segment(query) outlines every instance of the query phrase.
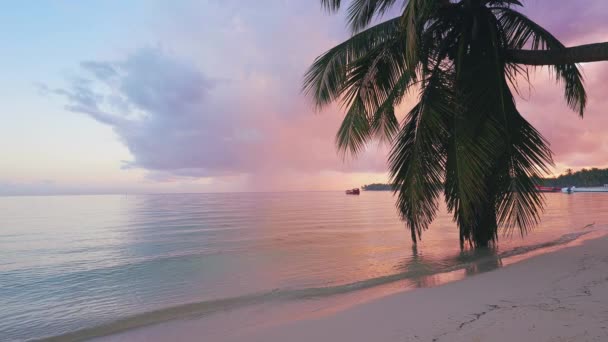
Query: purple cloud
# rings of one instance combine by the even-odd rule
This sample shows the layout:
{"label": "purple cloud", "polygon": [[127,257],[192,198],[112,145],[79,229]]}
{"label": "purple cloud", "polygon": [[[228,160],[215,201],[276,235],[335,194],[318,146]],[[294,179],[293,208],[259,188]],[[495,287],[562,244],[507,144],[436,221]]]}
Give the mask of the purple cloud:
{"label": "purple cloud", "polygon": [[[247,174],[270,174],[292,170],[311,172],[322,170],[344,170],[345,166],[336,155],[333,145],[333,135],[340,117],[321,117],[313,115],[306,101],[295,86],[286,86],[272,74],[255,72],[245,76],[242,80],[216,80],[205,75],[190,62],[173,57],[160,49],[140,49],[122,61],[100,62],[100,61],[81,63],[83,78],[73,79],[67,88],[51,90],[55,94],[63,96],[68,110],[86,114],[103,124],[110,125],[132,154],[133,160],[125,163],[125,168],[141,168],[152,171],[151,177],[155,179],[168,179],[170,175],[181,177],[202,177]],[[383,171],[384,162],[374,157],[367,157],[353,170]],[[287,82],[298,85],[299,79],[294,77]]]}
{"label": "purple cloud", "polygon": [[[313,115],[311,103],[300,93],[301,77],[314,58],[348,36],[343,15],[327,16],[320,9],[318,2],[302,1],[272,2],[264,0],[264,11],[260,11],[258,3],[226,1],[186,6],[189,13],[173,34],[172,47],[183,49],[179,55],[160,48],[141,48],[121,59],[110,61],[86,61],[81,63],[79,71],[80,78],[72,79],[65,88],[45,90],[63,97],[68,110],[85,114],[112,128],[134,157],[124,167],[147,169],[151,179],[164,180],[174,177],[212,177],[250,175],[257,181],[279,178],[290,172],[314,174],[323,171],[352,172],[384,172],[386,168],[386,148],[373,148],[356,161],[342,162],[334,149],[334,135],[343,116],[337,109],[329,109],[321,115]],[[605,151],[604,145],[590,147],[588,136],[600,133],[601,128],[588,128],[588,122],[604,122],[593,119],[599,111],[601,91],[591,91],[588,118],[580,124],[564,105],[555,100],[562,95],[548,89],[554,86],[547,82],[537,83],[529,103],[522,101],[521,109],[555,145],[556,159],[576,163],[576,157],[568,146],[588,146],[595,160]],[[608,28],[601,14],[606,14],[604,1],[590,1],[584,8],[566,3],[548,8],[544,3],[527,2],[526,13],[553,32],[566,43],[581,41],[588,32],[571,23],[590,22],[606,32]],[[592,132],[568,145],[562,144],[563,125],[545,119],[544,112],[549,106],[572,124],[581,135],[588,129]],[[590,87],[601,87],[594,78],[589,83]]]}

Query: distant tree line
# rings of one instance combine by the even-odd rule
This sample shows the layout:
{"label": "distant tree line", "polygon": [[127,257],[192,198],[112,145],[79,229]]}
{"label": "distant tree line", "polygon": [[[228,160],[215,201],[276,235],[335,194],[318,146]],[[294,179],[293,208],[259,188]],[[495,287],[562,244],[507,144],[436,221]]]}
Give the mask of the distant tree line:
{"label": "distant tree line", "polygon": [[[572,169],[567,169],[564,174],[553,178],[541,178],[537,180],[538,184],[543,186],[562,187],[576,186],[579,187],[586,187],[603,186],[604,184],[608,184],[608,169],[603,169],[595,168],[587,169],[583,168],[582,170],[574,172]],[[394,189],[392,184],[374,183],[361,187],[365,191],[393,191]]]}
{"label": "distant tree line", "polygon": [[566,187],[571,186],[584,187],[603,186],[604,184],[608,184],[608,169],[590,168],[592,169],[585,169],[575,172],[571,169],[567,169],[565,173],[557,177],[540,179],[539,184],[545,186]]}
{"label": "distant tree line", "polygon": [[371,184],[370,184],[362,186],[363,191],[393,191],[394,189],[393,185],[389,184],[375,183]]}

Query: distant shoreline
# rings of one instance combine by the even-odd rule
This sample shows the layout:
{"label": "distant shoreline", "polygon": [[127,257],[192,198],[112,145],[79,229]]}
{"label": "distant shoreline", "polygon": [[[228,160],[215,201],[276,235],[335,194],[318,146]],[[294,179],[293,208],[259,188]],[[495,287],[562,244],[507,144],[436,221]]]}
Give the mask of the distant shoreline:
{"label": "distant shoreline", "polygon": [[[576,172],[569,170],[565,173],[559,176],[550,178],[537,178],[537,184],[541,186],[554,187],[559,187],[561,188],[574,186],[579,187],[601,187],[608,183],[608,168],[604,169],[594,168],[586,169],[584,168]],[[374,183],[372,184],[364,185],[360,188],[365,191],[394,191],[395,189],[393,185],[385,183]]]}
{"label": "distant shoreline", "polygon": [[390,184],[378,183],[373,183],[375,184],[370,184],[362,186],[362,190],[365,191],[394,191],[394,186]]}

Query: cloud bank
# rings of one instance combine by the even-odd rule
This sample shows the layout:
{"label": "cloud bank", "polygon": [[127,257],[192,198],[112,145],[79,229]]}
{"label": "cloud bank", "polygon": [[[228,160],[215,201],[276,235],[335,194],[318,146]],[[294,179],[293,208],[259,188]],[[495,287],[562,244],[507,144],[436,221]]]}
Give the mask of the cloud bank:
{"label": "cloud bank", "polygon": [[[333,145],[333,136],[340,116],[335,113],[314,116],[298,88],[283,83],[271,74],[253,72],[242,79],[219,79],[209,77],[189,62],[170,55],[159,48],[143,48],[119,61],[88,61],[81,63],[79,77],[71,80],[68,87],[50,91],[65,98],[67,110],[85,114],[103,124],[111,126],[121,141],[126,145],[133,156],[133,160],[124,163],[124,168],[142,168],[150,171],[150,179],[167,180],[173,177],[210,177],[233,176],[241,174],[272,176],[284,172],[355,171],[384,172],[384,160],[373,155],[365,157],[356,163],[344,163],[338,158]],[[288,81],[297,85],[299,81],[295,75]]]}
{"label": "cloud bank", "polygon": [[[343,115],[334,107],[319,115],[313,113],[309,102],[300,92],[301,77],[315,57],[348,36],[342,17],[325,17],[317,5],[307,1],[272,2],[264,12],[257,11],[257,6],[228,1],[220,4],[212,2],[203,17],[209,22],[197,30],[188,23],[197,39],[181,36],[182,41],[201,41],[194,49],[140,48],[117,60],[94,60],[82,62],[75,78],[71,79],[66,87],[46,90],[64,97],[67,110],[85,114],[103,124],[110,126],[132,154],[133,159],[124,163],[124,167],[149,170],[149,179],[162,181],[180,177],[249,177],[252,182],[270,182],[281,179],[281,184],[289,184],[286,178],[322,172],[338,174],[357,173],[385,173],[387,147],[373,146],[356,161],[341,161],[334,148],[334,136]],[[608,166],[608,136],[604,133],[608,118],[603,112],[606,104],[608,66],[584,66],[590,96],[586,119],[582,121],[566,107],[560,90],[542,69],[535,74],[530,100],[518,99],[521,111],[551,142],[559,167]],[[532,3],[526,12],[569,44],[602,37],[608,38],[608,26],[598,13],[607,13],[608,7],[600,0],[590,2],[582,12],[572,6],[555,6],[548,15],[545,5]],[[586,15],[593,23],[591,32],[570,23],[584,21]]]}

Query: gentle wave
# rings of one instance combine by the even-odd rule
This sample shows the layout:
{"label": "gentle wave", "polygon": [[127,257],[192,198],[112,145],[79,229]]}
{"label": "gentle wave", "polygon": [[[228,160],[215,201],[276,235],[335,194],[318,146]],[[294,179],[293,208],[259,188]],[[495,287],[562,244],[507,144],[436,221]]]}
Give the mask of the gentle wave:
{"label": "gentle wave", "polygon": [[296,289],[276,289],[268,292],[190,303],[147,312],[93,327],[79,330],[55,336],[35,339],[29,341],[78,341],[110,335],[132,329],[178,319],[193,318],[200,317],[222,311],[232,310],[273,301],[288,301],[327,297],[371,288],[403,280],[422,278],[457,271],[491,259],[505,259],[556,246],[564,246],[590,233],[600,231],[588,229],[580,232],[566,234],[557,239],[542,243],[516,248],[496,254],[488,254],[484,257],[471,257],[470,261],[444,267],[438,270],[414,271],[409,271],[333,286]]}

